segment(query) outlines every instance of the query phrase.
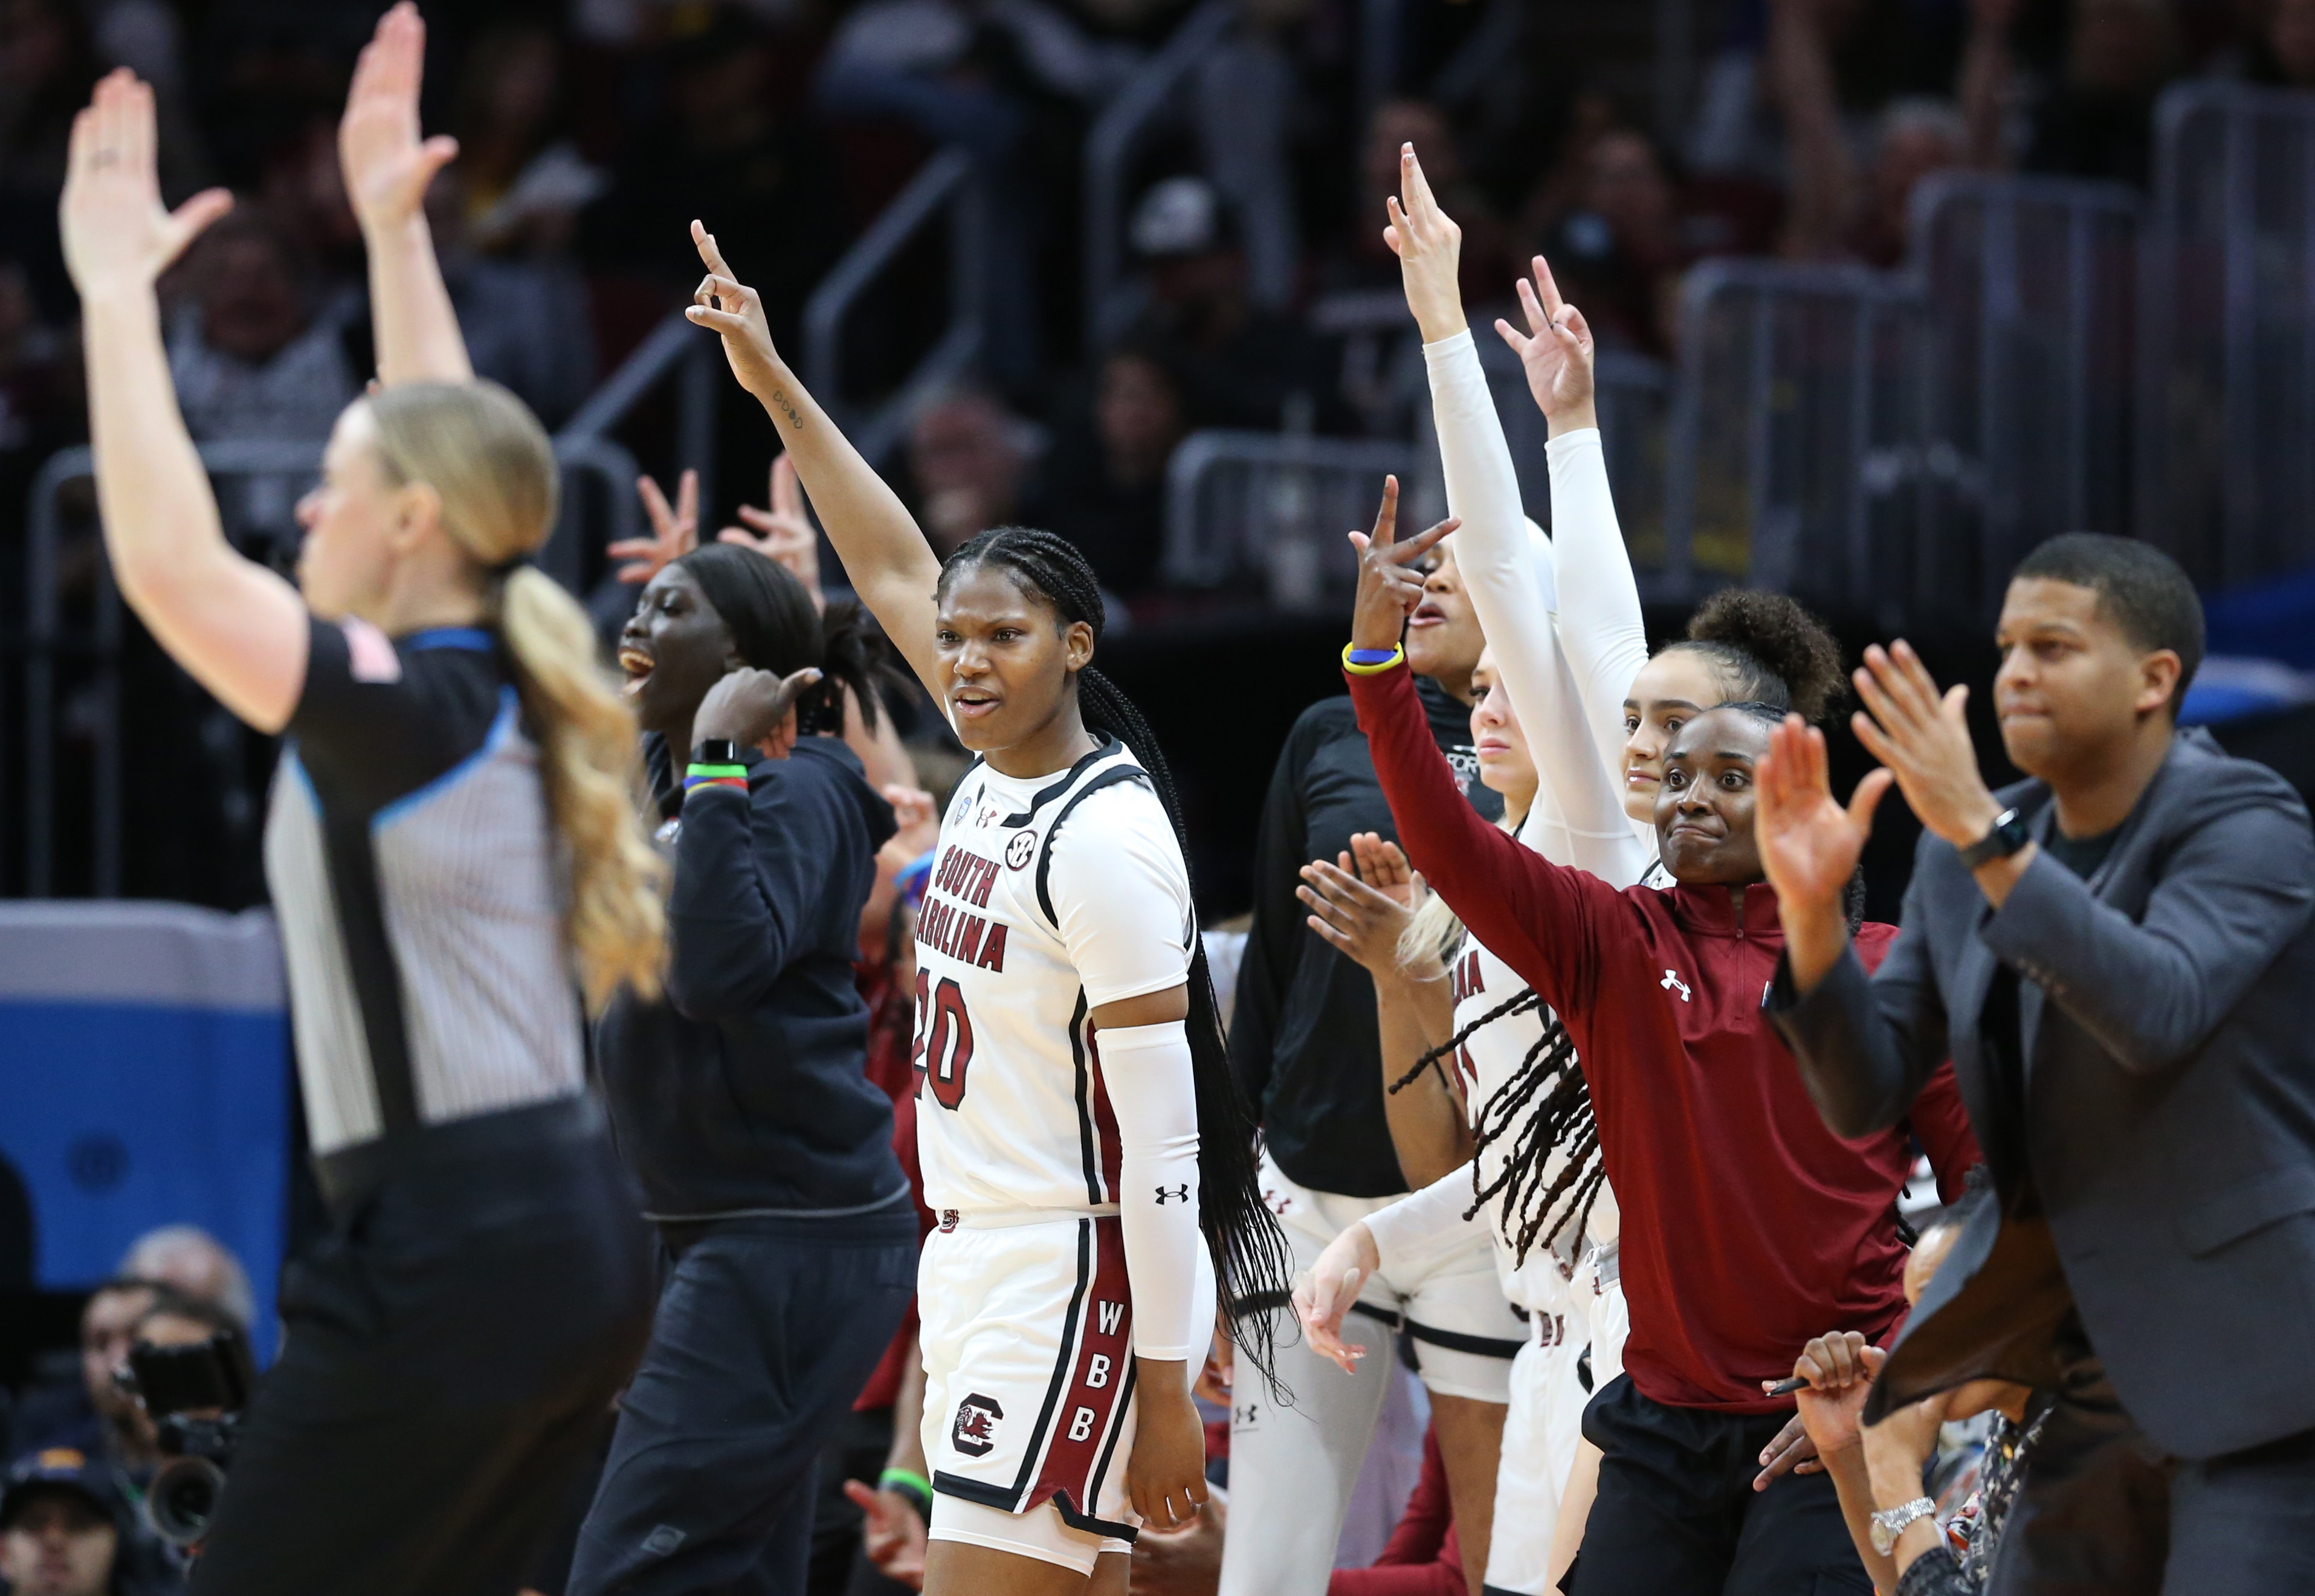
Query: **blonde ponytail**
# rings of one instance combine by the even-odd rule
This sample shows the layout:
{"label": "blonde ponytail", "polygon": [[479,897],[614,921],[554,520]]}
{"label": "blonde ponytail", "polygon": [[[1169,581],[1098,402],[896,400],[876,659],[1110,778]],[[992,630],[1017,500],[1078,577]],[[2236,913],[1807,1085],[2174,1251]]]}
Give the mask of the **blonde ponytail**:
{"label": "blonde ponytail", "polygon": [[1437,891],[1427,891],[1401,932],[1396,952],[1398,963],[1411,973],[1428,978],[1448,963],[1463,938],[1463,927],[1453,910]]}
{"label": "blonde ponytail", "polygon": [[639,735],[632,713],[597,664],[590,624],[576,601],[541,571],[514,563],[543,545],[554,525],[559,477],[551,443],[526,405],[499,386],[482,380],[470,385],[413,383],[379,390],[366,400],[376,422],[381,462],[393,483],[423,482],[439,496],[444,529],[480,566],[506,572],[499,583],[499,621],[530,727],[540,747],[542,782],[571,873],[565,929],[590,1012],[599,1012],[623,984],[648,999],[660,994],[664,955],[663,864],[645,837],[634,796],[640,790]]}

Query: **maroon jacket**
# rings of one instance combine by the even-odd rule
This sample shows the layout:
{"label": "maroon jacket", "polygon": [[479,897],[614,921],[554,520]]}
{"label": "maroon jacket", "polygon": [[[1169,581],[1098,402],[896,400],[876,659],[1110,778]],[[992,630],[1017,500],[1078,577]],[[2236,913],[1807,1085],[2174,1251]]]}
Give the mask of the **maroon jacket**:
{"label": "maroon jacket", "polygon": [[[1741,915],[1727,887],[1614,890],[1590,873],[1552,864],[1472,812],[1439,753],[1405,669],[1348,679],[1407,856],[1479,940],[1529,982],[1567,1025],[1590,1086],[1605,1163],[1622,1215],[1620,1271],[1632,1320],[1623,1363],[1643,1396],[1669,1405],[1761,1414],[1790,1406],[1791,1398],[1763,1396],[1760,1382],[1785,1378],[1809,1338],[1852,1329],[1885,1346],[1905,1311],[1900,1285],[1906,1255],[1894,1229],[1894,1201],[1911,1164],[1903,1127],[1848,1143],[1827,1130],[1786,1048],[1760,1010],[1784,944],[1774,894],[1765,884],[1743,889]],[[1947,1064],[1916,1101],[1911,1118],[1948,1193],[1980,1157]],[[1860,960],[1876,965],[1896,928],[1868,924],[1855,939]]]}

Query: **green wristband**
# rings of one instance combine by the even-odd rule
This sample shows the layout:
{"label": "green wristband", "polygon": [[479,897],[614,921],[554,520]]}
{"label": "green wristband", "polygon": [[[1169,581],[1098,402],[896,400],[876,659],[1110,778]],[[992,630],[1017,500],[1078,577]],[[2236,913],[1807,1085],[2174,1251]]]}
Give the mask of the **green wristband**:
{"label": "green wristband", "polygon": [[742,765],[710,765],[695,763],[687,766],[685,775],[688,778],[705,778],[747,777],[749,768]]}
{"label": "green wristband", "polygon": [[916,1501],[920,1512],[928,1513],[933,1497],[933,1488],[930,1481],[921,1475],[902,1468],[886,1468],[879,1477],[879,1489],[896,1490]]}

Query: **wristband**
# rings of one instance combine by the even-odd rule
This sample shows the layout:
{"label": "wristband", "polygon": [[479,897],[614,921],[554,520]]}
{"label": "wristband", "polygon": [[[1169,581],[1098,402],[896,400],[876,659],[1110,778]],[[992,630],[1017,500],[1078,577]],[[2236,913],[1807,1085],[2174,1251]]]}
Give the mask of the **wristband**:
{"label": "wristband", "polygon": [[746,767],[739,764],[716,764],[693,763],[687,769],[682,785],[686,793],[705,786],[725,786],[745,793],[748,789]]}
{"label": "wristband", "polygon": [[920,1516],[928,1518],[933,1498],[933,1490],[930,1481],[921,1475],[902,1468],[887,1468],[879,1476],[878,1489],[893,1491],[907,1496],[918,1507]]}
{"label": "wristband", "polygon": [[690,763],[714,765],[739,764],[742,762],[742,754],[739,744],[729,738],[701,739],[691,750]]}
{"label": "wristband", "polygon": [[1352,645],[1346,645],[1342,655],[1344,669],[1354,674],[1370,675],[1382,673],[1403,662],[1404,654],[1402,646],[1395,644],[1388,651],[1359,649]]}

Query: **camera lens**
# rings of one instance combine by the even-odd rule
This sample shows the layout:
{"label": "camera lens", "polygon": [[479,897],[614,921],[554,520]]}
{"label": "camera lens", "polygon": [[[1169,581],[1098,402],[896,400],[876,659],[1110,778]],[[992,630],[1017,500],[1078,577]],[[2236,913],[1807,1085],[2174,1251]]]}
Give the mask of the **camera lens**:
{"label": "camera lens", "polygon": [[213,1461],[204,1457],[188,1456],[172,1459],[156,1472],[147,1495],[148,1511],[155,1531],[171,1542],[181,1546],[199,1541],[206,1533],[226,1479],[222,1469]]}

